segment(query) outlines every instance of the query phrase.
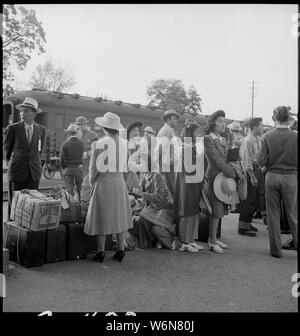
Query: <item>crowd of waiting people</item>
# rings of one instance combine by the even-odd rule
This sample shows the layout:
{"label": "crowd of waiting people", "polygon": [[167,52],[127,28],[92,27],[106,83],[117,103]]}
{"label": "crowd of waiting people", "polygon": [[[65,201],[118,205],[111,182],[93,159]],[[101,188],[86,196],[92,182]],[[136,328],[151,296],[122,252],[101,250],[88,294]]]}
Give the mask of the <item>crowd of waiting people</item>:
{"label": "crowd of waiting people", "polygon": [[[262,119],[257,117],[250,119],[247,125],[249,131],[245,135],[240,124],[237,120],[226,126],[225,112],[221,110],[214,112],[208,119],[186,120],[180,136],[176,136],[175,129],[181,116],[174,110],[168,110],[162,115],[163,127],[157,132],[149,125],[144,126],[141,121],[135,121],[124,128],[118,115],[107,111],[103,117],[99,117],[94,120],[103,129],[103,136],[99,137],[87,128],[88,120],[84,117],[78,117],[75,124],[68,127],[67,132],[68,136],[62,145],[60,154],[61,174],[69,193],[80,200],[88,197],[88,207],[84,231],[88,235],[97,235],[97,252],[93,258],[96,262],[103,262],[105,255],[105,243],[107,235],[115,235],[117,242],[117,251],[112,258],[121,261],[125,257],[126,239],[128,232],[139,240],[140,246],[174,249],[195,253],[205,249],[197,239],[200,229],[201,215],[205,214],[209,217],[207,246],[210,251],[221,254],[230,246],[220,239],[220,223],[223,217],[231,212],[239,213],[238,234],[250,237],[256,237],[258,229],[252,223],[259,212],[268,228],[271,255],[278,258],[282,256],[280,220],[284,208],[292,238],[293,248],[297,250],[297,131],[287,106],[278,106],[273,112],[274,127],[267,130],[263,127]],[[38,110],[38,102],[26,98],[24,103],[18,106],[24,121],[8,126],[4,140],[4,150],[8,162],[15,147],[16,127],[25,127],[28,144],[38,140],[36,133],[30,134],[31,125],[43,135],[43,127],[36,128],[34,118]],[[133,216],[133,208],[136,203],[140,205],[138,217]],[[114,162],[115,170],[108,169],[110,159]],[[114,144],[114,150],[107,150],[109,142]],[[40,151],[41,144],[37,141],[36,150]],[[125,156],[125,167],[121,156]],[[14,186],[13,181],[10,185],[13,191]],[[83,190],[86,186],[90,192]]]}

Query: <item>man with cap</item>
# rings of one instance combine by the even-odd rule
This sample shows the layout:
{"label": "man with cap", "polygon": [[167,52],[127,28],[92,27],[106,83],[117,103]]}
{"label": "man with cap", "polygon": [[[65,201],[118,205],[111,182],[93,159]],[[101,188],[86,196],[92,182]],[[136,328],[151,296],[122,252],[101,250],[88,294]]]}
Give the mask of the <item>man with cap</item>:
{"label": "man with cap", "polygon": [[83,116],[78,116],[75,123],[77,126],[79,131],[77,135],[79,139],[83,142],[84,146],[83,163],[83,173],[85,177],[88,173],[89,166],[91,154],[91,143],[99,139],[98,138],[97,134],[93,131],[89,130],[87,126],[88,122],[88,120]]}
{"label": "man with cap", "polygon": [[68,191],[70,195],[74,196],[75,194],[74,189],[76,185],[77,192],[79,201],[81,200],[80,193],[82,188],[83,176],[83,163],[84,143],[77,136],[78,132],[77,125],[71,124],[66,131],[68,138],[62,144],[60,155],[60,163],[62,170],[62,177]]}
{"label": "man with cap", "polygon": [[45,137],[45,127],[34,122],[34,119],[38,113],[42,112],[38,107],[38,103],[34,98],[26,97],[23,103],[15,106],[20,112],[21,121],[12,124],[8,126],[5,132],[4,143],[3,148],[8,167],[7,177],[8,179],[8,219],[10,219],[10,214],[11,204],[13,196],[13,192],[17,190],[27,189],[38,189],[42,173],[42,166],[40,156],[43,148]]}
{"label": "man with cap", "polygon": [[[175,132],[175,128],[180,118],[180,114],[173,109],[165,111],[161,118],[164,122],[164,126],[160,129],[157,135],[158,139],[157,144],[155,150],[155,161],[159,162],[159,166],[165,179],[167,186],[172,198],[174,198],[175,190],[175,173],[174,169],[175,159],[175,151],[177,150]],[[170,156],[168,152],[170,146]],[[161,169],[164,165],[166,169]]]}

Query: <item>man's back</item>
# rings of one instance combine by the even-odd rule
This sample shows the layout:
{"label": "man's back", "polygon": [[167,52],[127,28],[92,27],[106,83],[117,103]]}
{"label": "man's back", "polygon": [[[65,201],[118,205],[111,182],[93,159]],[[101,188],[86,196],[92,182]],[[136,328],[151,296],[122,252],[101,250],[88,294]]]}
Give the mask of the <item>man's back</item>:
{"label": "man's back", "polygon": [[268,171],[276,173],[293,173],[297,172],[297,134],[289,128],[280,128],[276,127],[276,128],[266,133],[262,138],[262,145],[266,145],[267,149],[267,156],[265,165]]}
{"label": "man's back", "polygon": [[82,165],[82,160],[84,148],[84,144],[81,140],[74,136],[72,136],[65,141],[63,142],[61,152],[61,164],[62,168],[69,167],[75,167],[81,165]]}

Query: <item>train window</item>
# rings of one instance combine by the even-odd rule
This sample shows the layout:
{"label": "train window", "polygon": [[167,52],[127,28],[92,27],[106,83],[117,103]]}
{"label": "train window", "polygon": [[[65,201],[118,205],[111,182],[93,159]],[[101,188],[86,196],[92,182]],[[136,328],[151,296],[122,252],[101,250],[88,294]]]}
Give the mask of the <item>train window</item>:
{"label": "train window", "polygon": [[61,130],[65,129],[64,128],[65,122],[65,115],[63,114],[56,113],[55,124],[56,122],[56,129]]}

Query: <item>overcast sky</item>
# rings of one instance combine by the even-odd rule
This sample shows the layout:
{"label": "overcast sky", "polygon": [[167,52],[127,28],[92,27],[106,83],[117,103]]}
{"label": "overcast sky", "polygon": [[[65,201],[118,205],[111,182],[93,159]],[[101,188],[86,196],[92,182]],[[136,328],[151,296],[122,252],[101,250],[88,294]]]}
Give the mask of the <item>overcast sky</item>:
{"label": "overcast sky", "polygon": [[292,17],[297,11],[297,5],[154,5],[51,5],[22,5],[35,10],[38,20],[43,22],[47,40],[46,53],[40,56],[33,56],[26,70],[16,74],[20,83],[26,83],[35,67],[49,58],[60,65],[66,65],[73,74],[77,83],[69,92],[95,97],[105,94],[111,99],[143,104],[147,104],[146,87],[154,80],[161,78],[173,78],[182,80],[186,88],[193,84],[203,98],[203,112],[208,115],[218,109],[224,109],[228,118],[242,119],[251,115],[251,80],[257,80],[254,115],[263,117],[265,123],[271,123],[272,110],[278,105],[290,105],[295,112],[298,104],[297,89],[297,40],[292,33],[293,22]]}

